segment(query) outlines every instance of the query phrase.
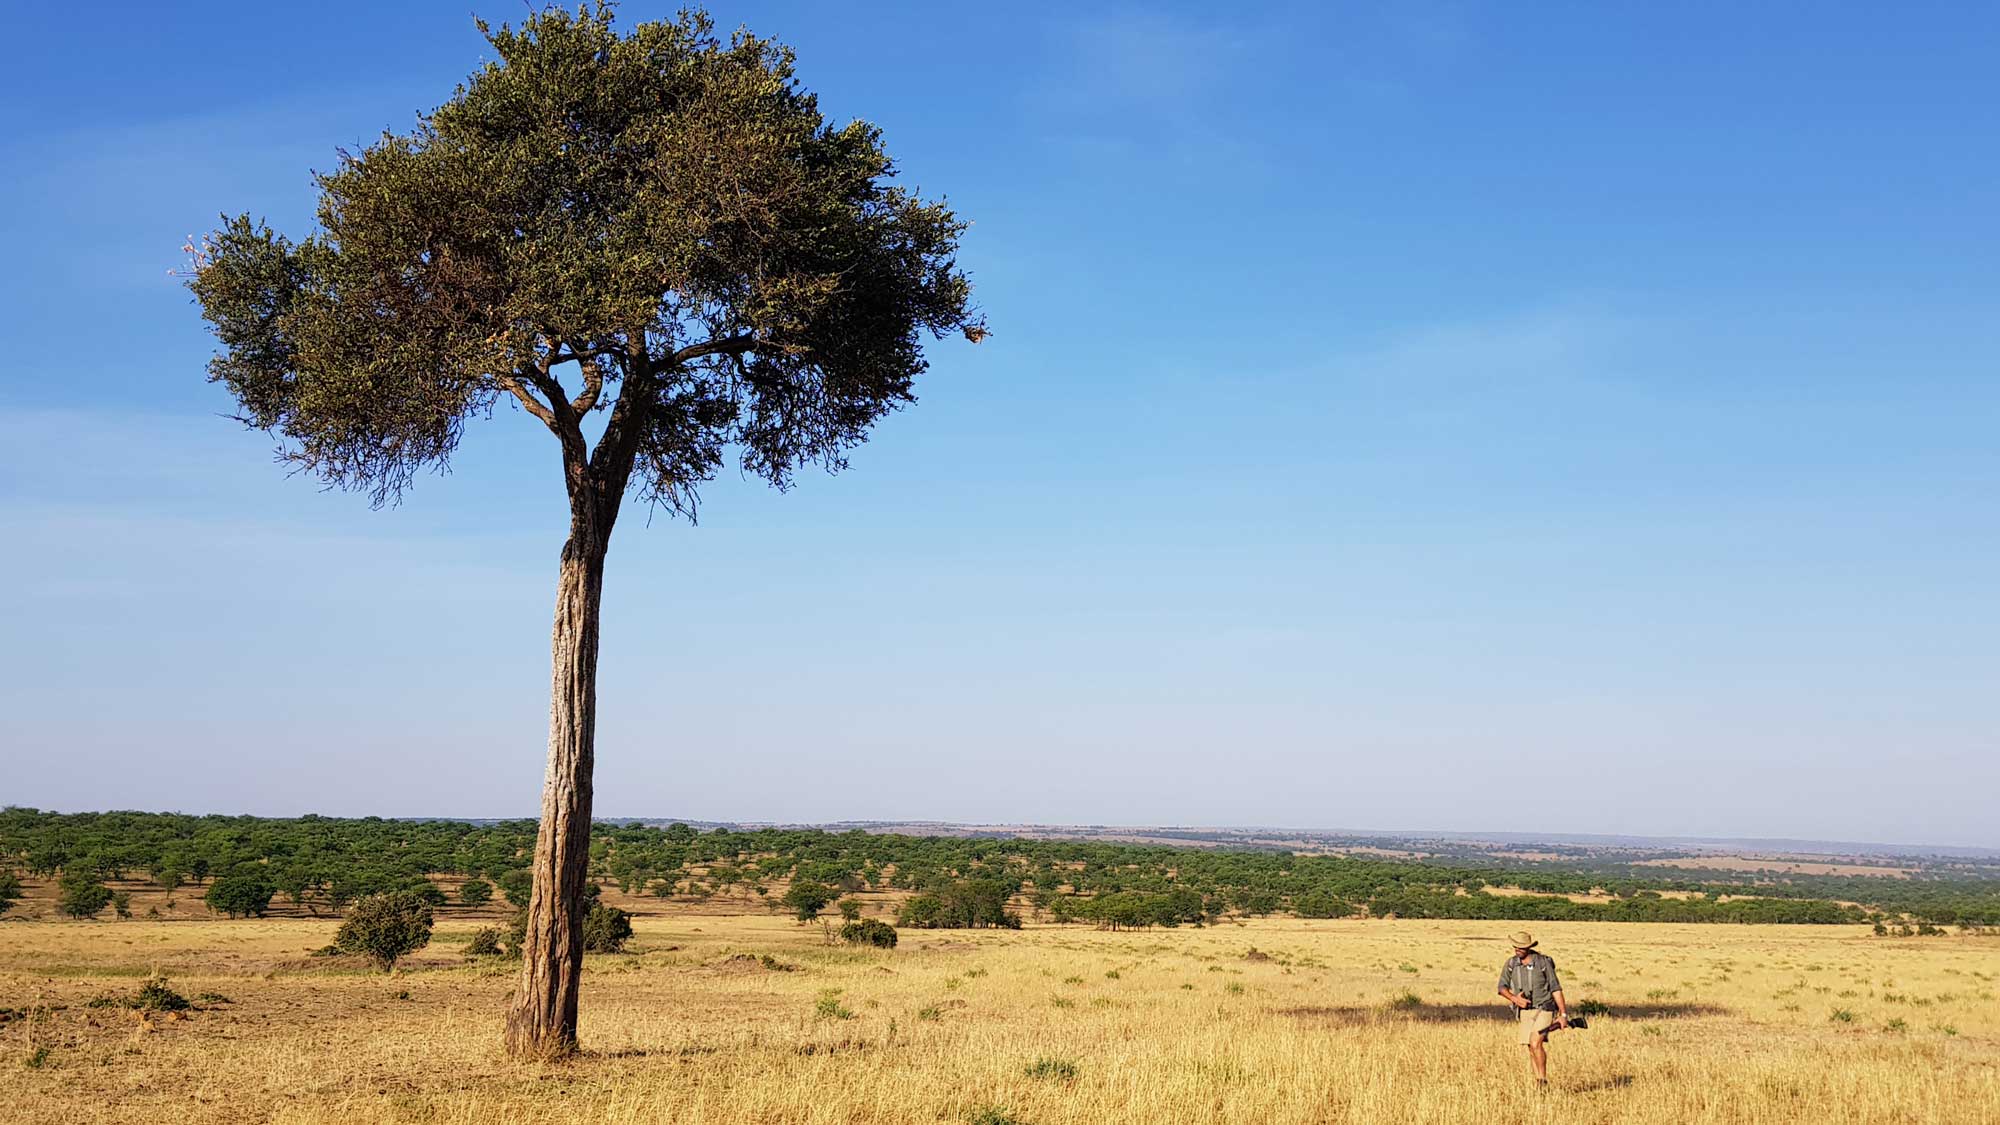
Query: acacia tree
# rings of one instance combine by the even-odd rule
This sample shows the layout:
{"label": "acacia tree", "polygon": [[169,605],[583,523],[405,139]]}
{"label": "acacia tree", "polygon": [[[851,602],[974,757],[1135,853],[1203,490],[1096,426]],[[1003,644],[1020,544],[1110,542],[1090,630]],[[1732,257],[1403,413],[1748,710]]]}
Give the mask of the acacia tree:
{"label": "acacia tree", "polygon": [[875,126],[829,124],[795,79],[790,49],[741,31],[723,41],[700,12],[618,33],[605,6],[579,12],[541,11],[517,28],[479,26],[495,57],[408,134],[387,134],[319,176],[318,229],[296,242],[245,216],[230,219],[195,246],[190,285],[221,345],[209,373],[235,396],[243,422],[278,436],[280,460],[336,486],[367,491],[377,505],[396,500],[422,469],[444,467],[467,420],[514,403],[553,434],[570,511],[554,614],[548,759],[520,979],[506,1026],[507,1046],[517,1055],[561,1054],[575,1048],[590,823],[599,611],[607,543],[627,494],[693,520],[699,487],[729,458],[781,490],[806,465],[836,470],[877,419],[911,399],[925,336],[985,335],[954,257],[964,224],[947,208],[899,187]]}

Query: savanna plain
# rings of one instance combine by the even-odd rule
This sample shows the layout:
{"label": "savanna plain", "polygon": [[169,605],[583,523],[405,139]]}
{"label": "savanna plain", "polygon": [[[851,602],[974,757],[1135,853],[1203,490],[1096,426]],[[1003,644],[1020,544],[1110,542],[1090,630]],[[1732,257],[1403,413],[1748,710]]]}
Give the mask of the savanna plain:
{"label": "savanna plain", "polygon": [[[830,945],[819,927],[768,914],[641,912],[626,952],[588,958],[582,994],[582,1055],[563,1063],[515,1064],[500,1051],[501,1020],[517,964],[464,954],[477,922],[441,922],[430,946],[389,973],[306,953],[331,941],[336,922],[306,918],[0,924],[0,1065],[7,1077],[4,1116],[20,1121],[941,1123],[1226,1122],[1993,1122],[2000,1116],[2000,936],[1972,934],[1885,941],[1862,927],[1553,922],[1535,926],[1543,948],[1558,960],[1571,1002],[1594,1001],[1607,1011],[1551,1039],[1551,1089],[1536,1091],[1494,986],[1510,925],[1446,920],[1267,918],[1172,930],[1112,931],[1031,922],[1024,930],[910,931],[893,951]],[[195,1003],[187,1012],[148,1013],[111,1003],[160,974]]]}

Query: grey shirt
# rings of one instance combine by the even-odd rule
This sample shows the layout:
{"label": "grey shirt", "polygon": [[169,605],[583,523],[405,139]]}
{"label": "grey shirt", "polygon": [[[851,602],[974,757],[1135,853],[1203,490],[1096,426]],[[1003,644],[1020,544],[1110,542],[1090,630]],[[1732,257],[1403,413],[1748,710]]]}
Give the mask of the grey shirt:
{"label": "grey shirt", "polygon": [[1562,989],[1553,959],[1541,953],[1530,952],[1525,959],[1518,955],[1510,956],[1503,966],[1497,987],[1510,990],[1528,1000],[1531,1007],[1552,1011],[1556,1009],[1553,993]]}

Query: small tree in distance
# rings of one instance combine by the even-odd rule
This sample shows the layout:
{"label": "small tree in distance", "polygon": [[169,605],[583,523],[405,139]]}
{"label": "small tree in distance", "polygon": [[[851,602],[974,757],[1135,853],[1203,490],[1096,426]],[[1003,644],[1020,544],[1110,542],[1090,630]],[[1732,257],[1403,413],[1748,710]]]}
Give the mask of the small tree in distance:
{"label": "small tree in distance", "polygon": [[471,879],[460,886],[459,893],[460,901],[466,906],[475,908],[484,905],[490,900],[493,889],[492,884],[480,879]]}
{"label": "small tree in distance", "polygon": [[66,915],[79,920],[95,916],[112,902],[112,892],[100,879],[94,869],[79,867],[72,871],[66,869],[60,883],[59,907]]}
{"label": "small tree in distance", "polygon": [[370,956],[387,973],[399,958],[427,945],[431,937],[433,918],[431,905],[413,893],[397,892],[389,894],[364,896],[356,902],[338,931],[334,944],[343,951]]}
{"label": "small tree in distance", "polygon": [[834,897],[834,891],[826,885],[808,880],[802,880],[793,883],[779,901],[792,912],[800,923],[809,922],[816,918],[819,914]]}
{"label": "small tree in distance", "polygon": [[223,913],[233,918],[264,915],[275,892],[273,884],[260,874],[245,872],[230,874],[217,879],[209,888],[203,898],[210,911]]}
{"label": "small tree in distance", "polygon": [[297,242],[241,215],[195,245],[191,287],[222,347],[209,370],[236,398],[244,422],[278,436],[281,459],[331,485],[367,491],[378,504],[396,499],[422,469],[445,467],[468,421],[501,402],[517,405],[554,436],[569,513],[554,615],[548,757],[522,970],[505,1035],[515,1055],[543,1056],[574,1051],[591,809],[599,616],[606,551],[626,493],[692,519],[700,487],[728,460],[781,489],[806,465],[836,471],[878,418],[911,400],[926,335],[985,335],[954,257],[964,224],[948,209],[891,184],[894,168],[873,125],[828,123],[795,78],[790,49],[740,30],[724,41],[701,12],[616,33],[609,8],[535,11],[519,28],[481,26],[493,58],[406,136],[385,136],[319,176],[318,230]]}

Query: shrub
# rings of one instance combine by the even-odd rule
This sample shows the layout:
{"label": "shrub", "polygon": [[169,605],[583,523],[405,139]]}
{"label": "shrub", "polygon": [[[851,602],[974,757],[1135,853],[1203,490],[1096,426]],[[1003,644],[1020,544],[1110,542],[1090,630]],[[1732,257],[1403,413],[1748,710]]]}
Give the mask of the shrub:
{"label": "shrub", "polygon": [[0,867],[0,915],[4,915],[21,895],[21,885],[17,875],[10,869]]}
{"label": "shrub", "polygon": [[836,905],[843,920],[847,922],[856,922],[860,917],[861,904],[850,898],[843,898],[838,901]]}
{"label": "shrub", "polygon": [[1571,1006],[1570,1011],[1586,1016],[1596,1016],[1609,1014],[1610,1010],[1609,1006],[1600,1001],[1592,999],[1584,999]]}
{"label": "shrub", "polygon": [[815,1018],[847,1020],[854,1018],[855,1013],[841,1004],[839,999],[841,992],[836,989],[829,989],[821,992],[815,1004]]}
{"label": "shrub", "polygon": [[274,885],[260,874],[246,872],[227,875],[217,879],[207,891],[204,900],[209,910],[223,913],[231,917],[260,916],[265,914],[275,891]]}
{"label": "shrub", "polygon": [[462,884],[459,890],[460,901],[463,905],[476,908],[489,902],[493,893],[493,885],[482,879],[471,879]]}
{"label": "shrub", "polygon": [[501,943],[504,933],[497,927],[484,927],[474,933],[466,948],[467,955],[478,956],[497,955],[502,952]]}
{"label": "shrub", "polygon": [[1406,990],[1393,997],[1388,1003],[1390,1010],[1403,1011],[1413,1011],[1421,1008],[1423,1004],[1421,997],[1412,991]]}
{"label": "shrub", "polygon": [[1043,1056],[1025,1068],[1024,1072],[1027,1077],[1044,1080],[1070,1081],[1075,1079],[1079,1072],[1079,1066],[1075,1061],[1063,1058]]}
{"label": "shrub", "polygon": [[60,909],[74,919],[92,918],[112,902],[112,893],[98,878],[96,872],[79,869],[74,872],[65,872],[60,884]]}
{"label": "shrub", "polygon": [[879,920],[870,919],[862,921],[851,921],[841,927],[840,936],[843,941],[852,944],[867,944],[882,948],[894,948],[898,941],[898,933],[894,927]]}
{"label": "shrub", "polygon": [[111,904],[117,917],[121,919],[129,919],[131,915],[131,901],[129,893],[122,891],[112,893]]}
{"label": "shrub", "polygon": [[430,904],[408,891],[387,894],[367,896],[357,901],[337,933],[335,944],[344,951],[372,957],[386,971],[391,970],[397,959],[429,944],[434,919]]}
{"label": "shrub", "polygon": [[190,1008],[190,1003],[185,997],[171,989],[164,977],[154,977],[141,987],[129,1005],[136,1009],[150,1011],[182,1011]]}
{"label": "shrub", "polygon": [[428,879],[420,878],[409,883],[404,892],[412,895],[432,907],[444,906],[448,900],[444,892]]}
{"label": "shrub", "polygon": [[583,943],[586,951],[600,953],[618,953],[633,935],[631,915],[620,908],[605,906],[600,902],[591,906],[583,924]]}

